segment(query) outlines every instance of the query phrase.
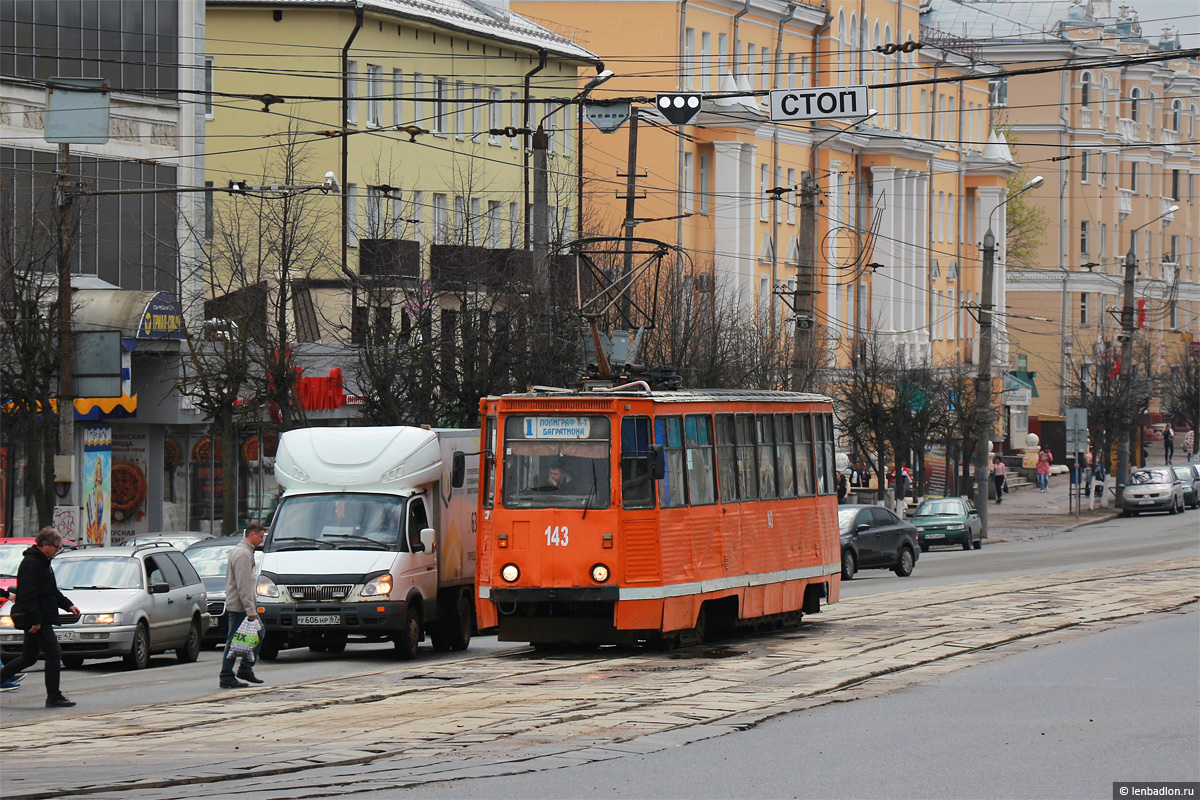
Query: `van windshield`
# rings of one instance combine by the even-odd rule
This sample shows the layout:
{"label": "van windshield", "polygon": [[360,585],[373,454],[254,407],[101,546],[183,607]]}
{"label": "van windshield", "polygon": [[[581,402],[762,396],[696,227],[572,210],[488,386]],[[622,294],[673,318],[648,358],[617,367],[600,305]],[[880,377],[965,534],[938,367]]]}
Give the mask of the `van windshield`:
{"label": "van windshield", "polygon": [[404,518],[405,498],[385,495],[339,493],[327,495],[306,495],[284,498],[277,511],[264,549],[269,552],[303,549],[345,549],[398,550],[402,541],[401,524]]}

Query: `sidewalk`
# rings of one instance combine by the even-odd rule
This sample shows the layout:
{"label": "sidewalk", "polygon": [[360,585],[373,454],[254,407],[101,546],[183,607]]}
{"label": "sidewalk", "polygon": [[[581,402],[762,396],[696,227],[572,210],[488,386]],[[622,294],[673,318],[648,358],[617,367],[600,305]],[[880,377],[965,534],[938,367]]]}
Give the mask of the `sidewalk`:
{"label": "sidewalk", "polygon": [[1071,530],[1084,525],[1110,520],[1118,516],[1120,512],[1114,506],[1114,498],[1111,490],[1113,482],[1110,477],[1104,498],[1105,506],[1089,510],[1087,496],[1080,497],[1082,507],[1078,514],[1068,503],[1069,475],[1052,476],[1048,491],[1042,493],[1033,484],[1008,492],[1000,505],[993,501],[988,504],[989,541],[1010,541],[1037,537],[1049,533]]}

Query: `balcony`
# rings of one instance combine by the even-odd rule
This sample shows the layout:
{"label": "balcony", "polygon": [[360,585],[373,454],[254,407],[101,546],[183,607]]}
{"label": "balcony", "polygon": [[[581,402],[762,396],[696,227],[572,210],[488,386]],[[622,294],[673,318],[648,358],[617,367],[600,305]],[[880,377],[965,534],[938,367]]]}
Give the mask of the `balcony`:
{"label": "balcony", "polygon": [[1161,200],[1162,205],[1163,223],[1164,227],[1172,223],[1174,219],[1174,213],[1168,213],[1169,209],[1173,206],[1177,205],[1177,201],[1171,197],[1162,197]]}
{"label": "balcony", "polygon": [[387,278],[420,278],[420,244],[415,241],[395,239],[359,239],[359,274],[364,277]]}
{"label": "balcony", "polygon": [[1080,108],[1080,124],[1082,128],[1089,129],[1092,127],[1093,117],[1093,110],[1090,108]]}
{"label": "balcony", "polygon": [[1160,130],[1160,144],[1166,148],[1169,153],[1173,153],[1178,150],[1180,138],[1177,131],[1164,128]]}
{"label": "balcony", "polygon": [[1134,193],[1132,189],[1117,188],[1118,198],[1118,211],[1119,215],[1118,224],[1123,223],[1126,218],[1132,213],[1132,200]]}
{"label": "balcony", "polygon": [[1132,143],[1140,141],[1140,123],[1131,119],[1123,118],[1119,118],[1118,123],[1118,133],[1124,143]]}

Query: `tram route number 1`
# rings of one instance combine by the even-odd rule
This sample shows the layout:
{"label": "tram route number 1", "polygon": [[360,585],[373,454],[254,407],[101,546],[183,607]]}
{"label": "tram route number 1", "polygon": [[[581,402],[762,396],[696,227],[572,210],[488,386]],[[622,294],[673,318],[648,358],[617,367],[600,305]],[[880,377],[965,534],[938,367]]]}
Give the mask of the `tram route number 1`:
{"label": "tram route number 1", "polygon": [[547,546],[567,546],[569,541],[569,534],[567,526],[547,526],[544,532],[547,540]]}

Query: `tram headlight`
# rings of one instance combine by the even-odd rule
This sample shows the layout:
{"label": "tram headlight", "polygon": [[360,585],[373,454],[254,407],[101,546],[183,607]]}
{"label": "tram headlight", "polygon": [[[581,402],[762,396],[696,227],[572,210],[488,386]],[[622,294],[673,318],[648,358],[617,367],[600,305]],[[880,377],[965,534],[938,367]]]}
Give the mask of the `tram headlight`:
{"label": "tram headlight", "polygon": [[591,576],[594,581],[598,583],[603,583],[608,580],[610,573],[609,568],[603,564],[595,564],[591,570]]}
{"label": "tram headlight", "polygon": [[516,565],[511,563],[503,566],[500,572],[502,579],[509,583],[512,583],[517,581],[520,575],[520,570]]}

